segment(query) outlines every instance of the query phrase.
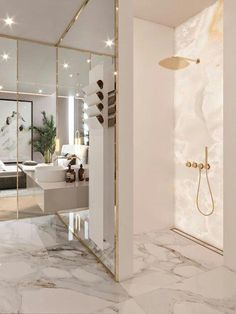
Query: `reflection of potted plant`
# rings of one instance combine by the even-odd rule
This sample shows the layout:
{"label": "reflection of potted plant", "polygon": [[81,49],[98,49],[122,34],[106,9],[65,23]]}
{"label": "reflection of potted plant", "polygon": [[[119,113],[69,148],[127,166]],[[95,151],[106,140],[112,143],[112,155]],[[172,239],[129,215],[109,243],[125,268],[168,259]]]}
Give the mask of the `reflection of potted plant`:
{"label": "reflection of potted plant", "polygon": [[34,136],[35,136],[33,142],[34,151],[36,152],[40,152],[44,157],[45,164],[46,163],[51,163],[52,161],[52,155],[54,154],[56,145],[56,128],[54,120],[54,118],[52,115],[48,118],[45,111],[44,111],[42,112],[41,112],[43,116],[42,121],[42,126],[39,127],[33,126]]}

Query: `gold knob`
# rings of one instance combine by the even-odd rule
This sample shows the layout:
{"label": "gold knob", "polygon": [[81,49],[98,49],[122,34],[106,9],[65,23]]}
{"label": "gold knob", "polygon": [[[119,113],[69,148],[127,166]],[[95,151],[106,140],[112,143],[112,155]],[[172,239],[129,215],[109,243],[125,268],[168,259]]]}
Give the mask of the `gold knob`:
{"label": "gold knob", "polygon": [[203,163],[201,163],[198,165],[199,169],[203,169],[204,167]]}
{"label": "gold knob", "polygon": [[207,164],[207,167],[205,164],[205,169],[209,170],[210,168],[210,164]]}
{"label": "gold knob", "polygon": [[192,165],[193,168],[197,168],[198,166],[199,165],[195,162],[193,162]]}
{"label": "gold knob", "polygon": [[187,167],[191,167],[192,166],[191,162],[188,161],[186,164]]}

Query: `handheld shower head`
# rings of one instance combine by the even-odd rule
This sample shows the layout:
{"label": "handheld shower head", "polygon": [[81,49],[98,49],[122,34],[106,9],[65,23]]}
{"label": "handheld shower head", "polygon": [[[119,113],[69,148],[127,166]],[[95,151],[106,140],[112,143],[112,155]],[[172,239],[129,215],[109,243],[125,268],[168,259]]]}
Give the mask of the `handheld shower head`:
{"label": "handheld shower head", "polygon": [[197,64],[201,63],[200,62],[200,59],[194,59],[182,57],[176,56],[172,56],[172,57],[164,59],[159,62],[159,65],[165,68],[172,70],[176,70],[183,69],[189,66],[191,62]]}

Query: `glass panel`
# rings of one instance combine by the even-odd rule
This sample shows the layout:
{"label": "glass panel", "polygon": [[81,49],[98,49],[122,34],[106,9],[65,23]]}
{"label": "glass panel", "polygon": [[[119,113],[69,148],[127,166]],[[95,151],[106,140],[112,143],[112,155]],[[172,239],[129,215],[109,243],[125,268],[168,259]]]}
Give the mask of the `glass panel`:
{"label": "glass panel", "polygon": [[[14,40],[0,38],[0,220],[8,220],[17,218],[17,104],[16,100],[17,96],[17,42]],[[24,183],[20,179],[20,184]]]}
{"label": "glass panel", "polygon": [[[90,54],[76,52],[65,49],[59,49],[59,98],[67,96],[66,103],[67,113],[62,109],[62,100],[58,100],[58,113],[65,121],[61,121],[59,128],[61,142],[67,140],[68,154],[76,154],[76,164],[71,167],[76,171],[77,178],[76,185],[78,192],[79,203],[77,207],[66,212],[61,212],[60,215],[71,231],[89,247],[109,269],[113,273],[115,273],[115,185],[116,178],[115,168],[116,108],[116,101],[114,57],[102,54],[103,53],[114,53],[114,20],[115,5],[113,1],[103,1],[101,10],[101,3],[96,0],[91,0],[77,21],[63,41],[64,44],[76,45],[72,38],[78,38],[79,48],[93,50]],[[78,71],[74,81],[70,84],[70,79],[74,78],[74,67],[72,56],[77,55]],[[79,117],[74,116],[75,100],[78,96],[80,106]],[[79,158],[85,146],[78,145],[86,143],[89,158]],[[93,15],[96,27],[92,30],[90,20]],[[106,43],[107,35],[112,40],[109,48]],[[75,127],[76,119],[80,127]],[[81,125],[81,112],[83,121]],[[63,154],[67,152],[62,148]],[[99,15],[103,13],[103,18]],[[106,20],[107,16],[111,20]],[[103,52],[99,54],[95,52]]]}
{"label": "glass panel", "polygon": [[[22,41],[18,42],[18,61],[19,81],[18,85],[19,103],[19,119],[18,123],[19,167],[25,179],[25,186],[19,186],[19,218],[38,216],[55,212],[52,204],[45,199],[48,192],[47,187],[44,182],[47,178],[38,179],[36,167],[51,163],[55,148],[56,132],[55,134],[56,120],[56,48]],[[55,124],[45,126],[43,122],[44,114],[46,119],[53,120]]]}

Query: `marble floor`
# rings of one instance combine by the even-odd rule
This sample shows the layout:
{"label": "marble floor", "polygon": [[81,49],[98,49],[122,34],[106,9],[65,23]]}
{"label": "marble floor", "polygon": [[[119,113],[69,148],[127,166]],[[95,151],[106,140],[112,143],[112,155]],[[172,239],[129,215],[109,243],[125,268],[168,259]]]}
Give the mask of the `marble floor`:
{"label": "marble floor", "polygon": [[120,284],[115,282],[100,263],[69,233],[57,216],[45,216],[40,218],[23,219],[18,221],[0,222],[0,314],[7,314],[98,314],[218,314],[222,313],[229,314],[236,313],[236,273],[222,266],[222,256],[208,250],[170,231],[165,231],[134,236],[134,263],[135,273],[134,277]]}

